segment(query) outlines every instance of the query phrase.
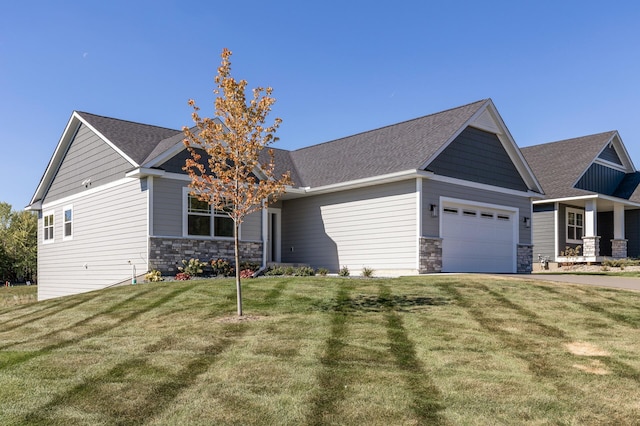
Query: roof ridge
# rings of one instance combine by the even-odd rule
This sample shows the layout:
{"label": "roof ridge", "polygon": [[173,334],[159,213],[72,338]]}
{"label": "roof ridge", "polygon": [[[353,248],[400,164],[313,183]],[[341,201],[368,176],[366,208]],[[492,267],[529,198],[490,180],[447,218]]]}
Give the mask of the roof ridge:
{"label": "roof ridge", "polygon": [[151,124],[143,123],[135,121],[106,116],[92,113],[84,111],[75,110],[76,113],[90,115],[90,116],[102,118],[127,123],[143,126],[152,127],[156,128],[161,129],[169,130],[177,132],[182,132],[180,130],[173,128],[162,126]]}
{"label": "roof ridge", "polygon": [[598,136],[608,134],[612,134],[617,133],[617,130],[612,130],[591,134],[570,138],[536,144],[520,148],[523,149],[537,147],[554,144],[556,144],[573,141],[590,137]]}
{"label": "roof ridge", "polygon": [[469,103],[459,106],[440,111],[406,120],[379,127],[377,128],[360,132],[323,142],[307,146],[290,151],[290,152],[295,153],[307,149],[314,148],[319,146],[336,142],[349,138],[370,133],[379,131],[388,128],[408,123],[414,121],[423,119],[437,115],[443,114],[451,111],[467,107],[474,104],[486,102],[490,98],[486,98],[481,100]]}

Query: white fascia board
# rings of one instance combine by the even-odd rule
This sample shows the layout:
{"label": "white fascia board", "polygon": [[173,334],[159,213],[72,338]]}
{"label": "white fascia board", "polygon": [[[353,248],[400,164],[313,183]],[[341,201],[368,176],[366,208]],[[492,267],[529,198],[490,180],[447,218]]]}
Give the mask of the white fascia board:
{"label": "white fascia board", "polygon": [[472,117],[463,124],[432,156],[427,159],[420,165],[419,169],[422,170],[426,169],[428,165],[444,151],[460,134],[465,129],[482,114],[483,114],[487,107],[489,100],[487,100],[472,116]]}
{"label": "white fascia board", "polygon": [[[617,130],[614,134],[608,143],[613,143],[616,147],[620,149],[624,155],[621,159],[625,165],[628,169],[630,173],[637,171],[630,156]],[[620,152],[617,149],[616,152]]]}
{"label": "white fascia board", "polygon": [[462,186],[505,194],[533,198],[537,198],[541,197],[541,194],[530,190],[524,191],[517,190],[501,187],[455,178],[438,175],[432,175],[430,179],[437,181],[454,184]]}
{"label": "white fascia board", "polygon": [[113,149],[133,166],[138,167],[139,165],[132,159],[121,150],[107,138],[91,125],[76,112],[74,110],[74,115],[85,125],[93,132],[97,135]]}
{"label": "white fascia board", "polygon": [[573,201],[583,201],[593,199],[599,199],[612,202],[621,204],[625,206],[640,208],[640,203],[633,202],[628,200],[601,194],[592,194],[594,195],[589,195],[569,197],[550,199],[544,199],[538,200],[531,202],[534,204],[561,203],[565,203]]}
{"label": "white fascia board", "polygon": [[42,199],[47,191],[66,153],[71,142],[78,131],[80,122],[77,114],[74,110],[62,134],[51,158],[35,192],[29,204],[32,205]]}
{"label": "white fascia board", "polygon": [[489,108],[493,118],[497,121],[502,130],[502,134],[507,140],[508,142],[505,147],[505,142],[501,140],[514,165],[529,187],[533,187],[536,192],[543,194],[544,192],[540,184],[525,159],[507,127],[492,101],[489,99],[488,104],[485,108]]}
{"label": "white fascia board", "polygon": [[423,177],[430,178],[433,174],[432,172],[422,171],[413,169],[382,175],[365,178],[339,183],[321,186],[313,188],[309,187],[305,189],[305,193],[311,195],[334,192],[382,184],[395,182],[412,178]]}
{"label": "white fascia board", "polygon": [[151,176],[163,177],[167,173],[163,170],[143,167],[139,167],[135,169],[126,173],[125,176],[132,178],[141,178]]}
{"label": "white fascia board", "polygon": [[41,210],[45,210],[50,208],[54,206],[58,206],[62,204],[70,204],[76,200],[81,199],[90,195],[120,186],[137,180],[137,179],[125,177],[115,181],[102,185],[92,188],[82,192],[78,193],[59,199],[58,199],[41,204]]}

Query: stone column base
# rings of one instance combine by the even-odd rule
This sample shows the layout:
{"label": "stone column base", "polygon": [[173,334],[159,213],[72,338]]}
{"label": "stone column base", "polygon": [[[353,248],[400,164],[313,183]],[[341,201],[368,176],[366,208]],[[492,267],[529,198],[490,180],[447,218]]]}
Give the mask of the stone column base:
{"label": "stone column base", "polygon": [[435,237],[420,237],[419,241],[420,245],[420,250],[419,273],[438,273],[442,271],[442,239]]}
{"label": "stone column base", "polygon": [[616,259],[621,259],[627,257],[627,245],[628,239],[611,239],[612,247],[612,257]]}
{"label": "stone column base", "polygon": [[600,236],[592,236],[586,237],[586,236],[582,238],[583,242],[582,256],[587,257],[598,257],[600,254]]}
{"label": "stone column base", "polygon": [[531,273],[533,265],[533,245],[529,244],[517,244],[517,273]]}

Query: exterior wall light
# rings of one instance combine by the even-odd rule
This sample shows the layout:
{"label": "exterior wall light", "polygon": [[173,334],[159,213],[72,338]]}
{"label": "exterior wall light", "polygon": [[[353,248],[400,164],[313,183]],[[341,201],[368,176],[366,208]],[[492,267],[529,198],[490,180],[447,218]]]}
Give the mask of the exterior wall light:
{"label": "exterior wall light", "polygon": [[434,217],[438,217],[438,206],[435,204],[430,204],[430,208],[431,216]]}
{"label": "exterior wall light", "polygon": [[523,220],[524,223],[526,228],[530,228],[531,224],[531,219],[528,217],[524,217]]}

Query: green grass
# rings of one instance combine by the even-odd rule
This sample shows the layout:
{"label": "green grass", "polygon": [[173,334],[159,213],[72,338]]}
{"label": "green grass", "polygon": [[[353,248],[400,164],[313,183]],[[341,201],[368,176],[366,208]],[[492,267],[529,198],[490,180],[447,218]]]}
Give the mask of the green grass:
{"label": "green grass", "polygon": [[128,286],[47,301],[0,307],[0,423],[4,425],[123,425],[212,424],[221,425],[426,424],[636,424],[640,416],[640,331],[640,292],[562,285],[499,277],[460,275],[365,280],[342,278],[297,277],[244,280],[244,320],[236,321],[234,280],[204,280]]}

